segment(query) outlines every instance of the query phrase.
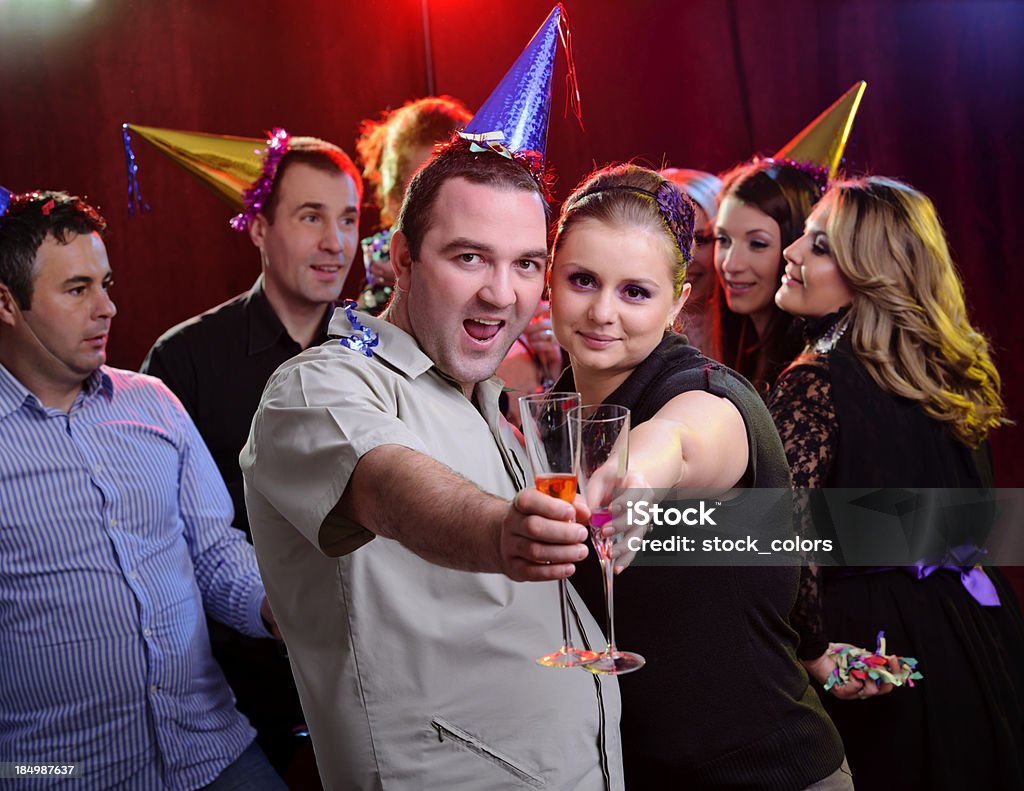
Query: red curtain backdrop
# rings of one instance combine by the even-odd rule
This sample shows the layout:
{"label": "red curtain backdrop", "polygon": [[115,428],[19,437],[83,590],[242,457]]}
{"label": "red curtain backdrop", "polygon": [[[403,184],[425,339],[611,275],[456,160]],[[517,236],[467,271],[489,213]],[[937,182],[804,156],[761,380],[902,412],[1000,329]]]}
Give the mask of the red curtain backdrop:
{"label": "red curtain backdrop", "polygon": [[[129,220],[120,129],[121,122],[257,137],[273,125],[330,139],[351,152],[359,120],[431,91],[453,93],[473,108],[481,103],[549,12],[550,2],[525,0],[513,5],[451,0],[376,2],[225,0],[8,0],[0,4],[0,183],[15,191],[54,187],[88,195],[110,220],[107,244],[115,272],[118,313],[110,346],[110,363],[134,369],[162,330],[247,288],[258,272],[258,258],[246,237],[228,229],[228,208],[144,141],[136,139],[142,189],[154,212]],[[564,60],[558,59],[548,158],[560,176],[555,197],[562,197],[594,165],[622,159],[721,170],[756,152],[773,152],[859,78],[869,84],[847,154],[848,169],[901,177],[928,193],[937,204],[962,271],[974,320],[993,339],[1012,417],[1024,422],[1024,368],[1021,363],[1022,321],[1015,298],[1024,291],[1017,219],[1021,207],[1024,49],[1024,4],[1013,2],[669,0],[567,0],[587,131],[564,113]],[[994,445],[1000,484],[1024,486],[1019,427],[999,431]]]}

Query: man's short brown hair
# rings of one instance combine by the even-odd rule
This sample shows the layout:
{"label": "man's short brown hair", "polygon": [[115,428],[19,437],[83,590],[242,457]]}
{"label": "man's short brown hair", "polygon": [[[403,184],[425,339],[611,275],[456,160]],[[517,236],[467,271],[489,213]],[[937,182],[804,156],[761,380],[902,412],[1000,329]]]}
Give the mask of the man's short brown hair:
{"label": "man's short brown hair", "polygon": [[310,137],[293,137],[290,141],[288,151],[282,158],[276,170],[271,189],[262,209],[262,214],[267,218],[268,222],[273,223],[278,200],[279,186],[288,168],[294,164],[304,164],[327,173],[339,173],[349,176],[355,184],[358,202],[362,203],[363,191],[363,180],[359,170],[349,156],[340,148],[321,139]]}
{"label": "man's short brown hair", "polygon": [[0,219],[0,282],[7,287],[22,310],[31,310],[35,261],[39,249],[47,237],[53,237],[59,244],[68,244],[78,235],[96,233],[103,234],[107,224],[98,211],[79,197],[56,191],[38,191],[13,196],[8,210]]}
{"label": "man's short brown hair", "polygon": [[514,160],[490,151],[471,151],[467,143],[456,139],[418,171],[411,181],[398,219],[397,228],[405,234],[412,259],[418,259],[422,242],[431,225],[433,208],[441,188],[449,180],[460,178],[472,183],[510,190],[536,193],[543,201],[546,221],[549,217],[549,208],[544,188],[525,166]]}

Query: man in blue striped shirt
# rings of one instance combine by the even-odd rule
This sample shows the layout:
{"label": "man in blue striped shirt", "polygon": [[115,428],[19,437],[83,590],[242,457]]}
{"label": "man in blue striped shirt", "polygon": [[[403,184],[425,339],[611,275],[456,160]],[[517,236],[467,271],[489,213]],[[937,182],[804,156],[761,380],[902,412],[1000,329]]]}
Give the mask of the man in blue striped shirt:
{"label": "man in blue striped shirt", "polygon": [[89,787],[142,789],[285,788],[253,741],[254,731],[235,707],[233,696],[212,656],[203,612],[251,636],[271,637],[272,619],[250,544],[231,525],[232,507],[221,478],[193,424],[175,397],[157,379],[104,366],[106,341],[116,309],[108,293],[112,277],[101,235],[106,223],[91,206],[59,192],[18,195],[0,220],[0,632],[0,763],[73,762]]}

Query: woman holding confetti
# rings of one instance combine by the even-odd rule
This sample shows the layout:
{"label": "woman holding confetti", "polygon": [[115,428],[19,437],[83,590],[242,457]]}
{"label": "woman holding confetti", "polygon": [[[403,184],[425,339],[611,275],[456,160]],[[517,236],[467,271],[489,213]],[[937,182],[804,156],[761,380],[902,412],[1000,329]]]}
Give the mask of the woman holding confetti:
{"label": "woman holding confetti", "polygon": [[[927,197],[898,181],[875,177],[833,184],[808,218],[804,234],[784,251],[787,263],[776,301],[786,312],[806,318],[807,348],[778,380],[769,405],[785,445],[796,487],[875,488],[882,493],[906,486],[929,490],[989,487],[993,484],[986,438],[1005,421],[998,376],[985,338],[968,323],[963,293],[935,209]],[[829,689],[822,697],[842,735],[856,785],[865,788],[1024,788],[1024,625],[1013,591],[997,569],[975,566],[976,558],[948,555],[931,564],[810,570],[805,574],[794,622],[805,636],[798,652],[810,674]],[[891,690],[857,674],[845,684],[835,683],[835,664],[851,661],[850,648],[829,652],[827,639],[873,647],[884,630],[887,651],[916,658],[924,678],[909,688]]]}

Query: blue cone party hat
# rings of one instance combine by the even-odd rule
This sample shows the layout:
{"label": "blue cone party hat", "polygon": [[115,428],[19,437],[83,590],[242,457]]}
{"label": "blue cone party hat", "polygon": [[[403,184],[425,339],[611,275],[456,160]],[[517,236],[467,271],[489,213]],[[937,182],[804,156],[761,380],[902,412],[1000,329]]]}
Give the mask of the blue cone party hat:
{"label": "blue cone party hat", "polygon": [[483,149],[489,149],[505,156],[520,155],[542,166],[545,155],[555,56],[558,40],[562,40],[569,66],[570,100],[578,117],[579,99],[564,8],[559,4],[554,8],[499,84],[460,135]]}
{"label": "blue cone party hat", "polygon": [[3,216],[6,212],[10,204],[12,195],[11,192],[1,185],[0,186],[0,216]]}

